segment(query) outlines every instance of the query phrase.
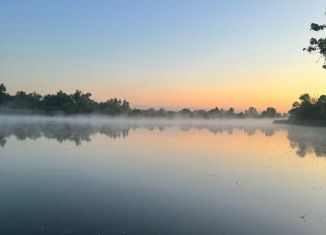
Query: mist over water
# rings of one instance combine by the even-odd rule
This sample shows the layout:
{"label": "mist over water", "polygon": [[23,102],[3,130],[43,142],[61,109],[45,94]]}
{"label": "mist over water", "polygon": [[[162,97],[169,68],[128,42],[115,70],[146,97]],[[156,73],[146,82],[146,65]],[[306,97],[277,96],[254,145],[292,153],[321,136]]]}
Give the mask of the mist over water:
{"label": "mist over water", "polygon": [[92,136],[96,134],[100,134],[110,138],[127,138],[130,130],[141,129],[146,129],[152,131],[158,130],[162,131],[173,128],[185,131],[193,129],[206,130],[214,134],[220,134],[225,132],[231,135],[235,130],[240,130],[250,136],[255,134],[257,131],[262,133],[267,136],[271,136],[280,131],[287,132],[287,136],[290,145],[293,149],[297,149],[297,155],[303,157],[309,153],[313,153],[317,156],[322,156],[326,155],[326,128],[307,127],[295,126],[277,125],[273,124],[271,119],[264,119],[260,120],[254,119],[236,120],[232,119],[220,120],[169,119],[149,119],[111,118],[95,116],[91,117],[48,117],[36,116],[32,117],[22,116],[0,116],[0,145],[4,146],[8,138],[13,135],[19,140],[43,138],[54,139],[60,142],[65,141],[73,141],[77,145],[90,141]]}
{"label": "mist over water", "polygon": [[1,116],[0,121],[0,234],[187,234],[324,234],[326,227],[326,201],[326,128],[318,128],[278,125],[272,124],[272,120],[250,120],[136,119],[93,117],[35,117]]}

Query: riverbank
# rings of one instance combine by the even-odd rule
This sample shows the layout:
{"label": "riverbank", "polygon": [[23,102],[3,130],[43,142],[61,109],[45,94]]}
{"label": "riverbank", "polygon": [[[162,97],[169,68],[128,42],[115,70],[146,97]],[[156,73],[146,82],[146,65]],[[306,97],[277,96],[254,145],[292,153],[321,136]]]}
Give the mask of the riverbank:
{"label": "riverbank", "polygon": [[296,125],[305,126],[323,127],[326,127],[326,120],[313,119],[305,120],[295,120],[287,119],[283,119],[281,120],[274,120],[273,123],[276,124]]}

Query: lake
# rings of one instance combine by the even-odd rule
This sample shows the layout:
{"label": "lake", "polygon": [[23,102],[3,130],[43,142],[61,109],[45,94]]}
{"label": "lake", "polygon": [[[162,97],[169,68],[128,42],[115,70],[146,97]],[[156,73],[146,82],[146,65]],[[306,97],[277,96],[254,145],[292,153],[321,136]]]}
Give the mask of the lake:
{"label": "lake", "polygon": [[270,120],[250,121],[148,120],[137,120],[94,118],[41,118],[1,117],[0,122],[0,234],[16,235],[59,234],[111,234],[172,235],[225,234],[326,234],[326,128],[273,125]]}

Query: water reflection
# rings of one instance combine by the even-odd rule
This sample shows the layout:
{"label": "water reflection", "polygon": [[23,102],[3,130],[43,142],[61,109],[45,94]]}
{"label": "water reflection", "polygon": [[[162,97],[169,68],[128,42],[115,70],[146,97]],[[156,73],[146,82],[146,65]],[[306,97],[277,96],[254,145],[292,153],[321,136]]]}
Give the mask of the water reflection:
{"label": "water reflection", "polygon": [[259,130],[267,136],[273,136],[275,132],[282,128],[270,127],[233,125],[231,126],[224,126],[201,123],[200,124],[192,123],[180,123],[176,124],[168,123],[147,123],[143,122],[125,123],[109,123],[101,124],[57,122],[26,123],[22,122],[15,123],[0,123],[0,145],[4,147],[9,137],[13,135],[19,140],[31,139],[35,140],[42,137],[49,139],[54,139],[61,143],[66,140],[72,141],[77,145],[91,141],[91,136],[98,133],[102,134],[113,139],[127,137],[131,129],[136,129],[143,128],[152,131],[156,130],[163,131],[167,128],[175,127],[186,132],[192,129],[207,130],[215,134],[226,133],[233,134],[234,130],[241,130],[249,136],[253,136]]}
{"label": "water reflection", "polygon": [[291,148],[295,149],[298,156],[303,157],[307,156],[309,154],[313,154],[318,157],[325,157],[326,155],[326,128],[322,128],[300,127],[289,127],[287,128],[288,134],[288,139],[290,143]]}
{"label": "water reflection", "polygon": [[168,234],[174,235],[225,234],[324,234],[326,217],[325,187],[326,175],[326,159],[307,157],[303,159],[294,156],[311,156],[311,153],[321,156],[326,156],[325,145],[326,129],[277,125],[265,122],[210,122],[148,120],[63,120],[11,119],[4,120],[0,118],[0,140],[3,147],[0,152],[0,234],[74,234],[78,235],[101,234]]}
{"label": "water reflection", "polygon": [[326,157],[326,128],[315,128],[291,126],[265,125],[250,123],[250,125],[243,123],[224,123],[224,124],[205,122],[193,122],[189,123],[185,122],[147,122],[143,121],[125,122],[118,121],[110,122],[99,122],[95,123],[89,122],[73,122],[51,121],[33,122],[17,121],[15,122],[0,122],[0,146],[4,147],[11,136],[15,136],[17,139],[22,141],[28,139],[36,140],[43,137],[56,140],[60,143],[64,141],[73,141],[77,146],[85,142],[91,141],[92,135],[101,134],[113,139],[122,138],[126,138],[129,134],[130,130],[143,129],[151,131],[157,130],[162,131],[168,128],[175,128],[186,132],[192,129],[206,130],[216,135],[224,133],[231,135],[238,129],[249,136],[254,136],[257,132],[261,132],[267,137],[273,136],[276,132],[283,131],[287,131],[287,137],[290,143],[291,148],[296,150],[296,154],[302,158],[309,154],[314,154],[319,157]]}

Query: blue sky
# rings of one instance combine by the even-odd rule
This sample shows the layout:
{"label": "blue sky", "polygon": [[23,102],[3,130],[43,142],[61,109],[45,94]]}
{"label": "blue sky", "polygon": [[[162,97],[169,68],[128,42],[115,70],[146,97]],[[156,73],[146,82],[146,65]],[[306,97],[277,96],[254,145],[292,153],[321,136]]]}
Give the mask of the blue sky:
{"label": "blue sky", "polygon": [[[326,90],[325,73],[316,62],[316,58],[302,52],[312,34],[309,30],[310,22],[326,22],[326,18],[323,14],[326,6],[325,2],[317,0],[311,1],[278,0],[272,1],[149,1],[18,1],[0,1],[0,81],[6,84],[11,93],[17,90],[36,91],[41,93],[54,92],[60,89],[71,92],[78,88],[92,93],[95,98],[101,100],[115,96],[127,99],[136,106],[192,107],[233,106],[243,108],[257,100],[257,107],[263,107],[267,102],[274,103],[282,109],[288,108],[292,100],[305,91],[317,95]],[[248,103],[244,102],[242,96],[249,94]]]}

